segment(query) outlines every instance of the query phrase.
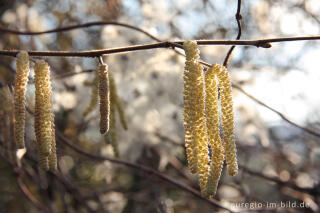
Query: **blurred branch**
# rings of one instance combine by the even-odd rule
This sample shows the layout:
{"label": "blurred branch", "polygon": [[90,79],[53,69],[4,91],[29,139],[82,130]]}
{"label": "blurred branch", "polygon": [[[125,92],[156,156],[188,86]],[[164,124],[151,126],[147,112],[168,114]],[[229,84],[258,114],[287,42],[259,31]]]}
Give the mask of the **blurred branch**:
{"label": "blurred branch", "polygon": [[35,198],[32,194],[24,184],[22,180],[22,170],[18,169],[15,171],[19,170],[17,176],[17,182],[20,189],[28,200],[35,206],[40,210],[43,212],[50,213],[52,213],[48,208]]}
{"label": "blurred branch", "polygon": [[[303,188],[296,185],[292,183],[283,181],[279,179],[274,177],[270,177],[265,175],[260,172],[252,170],[248,168],[243,165],[239,165],[239,167],[242,171],[251,175],[259,177],[270,181],[274,182],[279,185],[288,187],[297,191],[298,191],[309,194],[313,196],[319,196],[320,194],[320,188],[317,186],[313,188]],[[181,143],[175,141],[175,140],[168,138],[166,138],[174,143],[171,143],[177,146],[180,146]],[[182,176],[187,179],[188,179],[188,177],[184,175]]]}
{"label": "blurred branch", "polygon": [[187,192],[188,192],[202,200],[205,201],[213,206],[226,210],[229,212],[233,212],[233,211],[223,206],[215,200],[206,198],[201,196],[201,194],[197,191],[189,187],[184,185],[177,181],[159,172],[148,167],[121,160],[93,154],[87,152],[79,148],[73,144],[68,139],[63,136],[63,134],[56,130],[56,133],[58,140],[71,148],[75,151],[87,157],[92,160],[99,161],[108,161],[112,163],[123,165],[140,171],[144,173],[145,174],[144,176],[149,178],[149,177],[153,175],[158,177],[158,178],[175,186]]}
{"label": "blurred branch", "polygon": [[[241,0],[238,0],[237,7],[237,11],[235,16],[238,28],[238,33],[236,39],[237,40],[239,40],[241,36],[242,32],[241,21],[242,17],[241,12]],[[233,51],[236,46],[233,45],[229,50],[227,54],[223,63],[223,65],[227,68]]]}
{"label": "blurred branch", "polygon": [[153,39],[160,42],[161,40],[157,38],[151,34],[146,31],[145,31],[138,27],[136,27],[132,25],[118,22],[101,21],[97,21],[95,22],[90,22],[82,24],[67,26],[44,31],[35,32],[29,31],[21,31],[10,29],[0,26],[0,32],[13,34],[20,35],[28,35],[32,36],[44,34],[56,33],[60,32],[73,30],[82,28],[86,28],[94,26],[102,26],[109,25],[120,26],[134,30],[142,33]]}
{"label": "blurred branch", "polygon": [[75,75],[86,73],[90,73],[95,71],[97,70],[89,69],[87,70],[83,70],[79,72],[75,71],[76,72],[69,72],[58,75],[55,76],[54,79],[61,79],[69,77]]}
{"label": "blurred branch", "polygon": [[306,3],[305,1],[301,3],[299,3],[293,6],[293,8],[297,8],[301,10],[308,16],[310,17],[314,20],[319,24],[320,24],[320,20],[318,16],[314,14],[307,10],[305,3]]}
{"label": "blurred branch", "polygon": [[69,181],[61,174],[60,173],[56,173],[50,172],[65,188],[73,197],[77,202],[78,203],[83,206],[89,211],[87,212],[91,212],[91,213],[95,212],[87,203],[85,198],[82,196],[80,192],[75,185],[74,185]]}
{"label": "blurred branch", "polygon": [[155,134],[154,132],[155,136],[159,138],[160,140],[165,141],[174,145],[179,146],[183,148],[185,148],[185,145],[182,143],[180,143],[166,136],[159,133],[160,132],[155,132]]}
{"label": "blurred branch", "polygon": [[[88,200],[83,196],[82,195],[78,189],[79,188],[60,173],[58,172],[51,172],[51,171],[47,173],[49,175],[62,185],[60,186],[64,188],[62,189],[67,192],[73,199],[77,205],[81,205],[82,206],[90,212],[95,212],[95,211],[91,209],[91,208],[86,201]],[[41,187],[40,181],[38,177],[34,172],[31,166],[24,162],[22,168],[21,166],[21,170],[23,170],[23,174],[26,174],[29,178],[31,180],[36,184],[38,185],[38,188],[42,188]],[[36,159],[35,159],[31,156],[27,154],[23,157],[27,159],[30,163],[31,162],[36,165],[37,163]],[[27,108],[27,109],[32,115],[33,113],[31,110]]]}
{"label": "blurred branch", "polygon": [[304,127],[288,119],[285,115],[273,108],[264,103],[253,96],[249,94],[245,91],[238,85],[234,83],[233,82],[232,87],[237,89],[242,93],[260,105],[263,106],[279,115],[283,120],[296,127],[308,133],[317,137],[320,137],[320,132],[316,131],[306,127]]}
{"label": "blurred branch", "polygon": [[261,173],[262,172],[255,171],[246,167],[242,165],[239,165],[239,168],[244,172],[254,176],[262,178],[266,180],[274,182],[280,186],[283,186],[288,187],[297,191],[298,191],[309,194],[310,195],[315,196],[315,197],[320,195],[320,191],[319,186],[315,186],[314,188],[303,188],[296,185],[290,182],[286,182],[274,177],[267,176]]}

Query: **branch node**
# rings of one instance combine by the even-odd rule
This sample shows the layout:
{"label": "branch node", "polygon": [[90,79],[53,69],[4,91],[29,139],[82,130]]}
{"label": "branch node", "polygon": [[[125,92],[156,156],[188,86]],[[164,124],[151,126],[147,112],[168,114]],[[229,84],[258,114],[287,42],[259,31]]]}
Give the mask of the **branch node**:
{"label": "branch node", "polygon": [[242,15],[239,13],[240,14],[236,14],[236,18],[237,20],[241,20],[242,19]]}
{"label": "branch node", "polygon": [[269,43],[257,43],[258,44],[255,46],[259,47],[266,48],[270,48],[273,46]]}

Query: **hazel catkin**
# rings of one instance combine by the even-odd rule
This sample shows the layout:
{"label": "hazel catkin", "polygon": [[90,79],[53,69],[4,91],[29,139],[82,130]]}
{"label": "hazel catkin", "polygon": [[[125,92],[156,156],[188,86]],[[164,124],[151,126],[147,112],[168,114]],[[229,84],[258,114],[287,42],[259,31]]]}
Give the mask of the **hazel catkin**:
{"label": "hazel catkin", "polygon": [[52,91],[50,77],[50,69],[48,65],[44,60],[41,60],[36,63],[34,67],[35,77],[35,133],[37,142],[39,162],[40,166],[43,170],[54,169],[55,165],[54,160],[56,160],[55,144],[54,125],[54,116],[52,106]]}
{"label": "hazel catkin", "polygon": [[218,67],[214,66],[205,72],[205,87],[206,95],[205,104],[207,125],[209,140],[209,144],[211,148],[211,163],[207,186],[207,191],[208,195],[215,195],[223,166],[224,158],[224,148],[220,137],[219,124],[219,116],[218,93],[218,88],[217,86],[216,73],[213,71]]}
{"label": "hazel catkin", "polygon": [[105,134],[109,129],[109,124],[110,104],[110,96],[109,85],[108,66],[105,64],[99,63],[98,68],[99,81],[98,84],[99,97],[100,107],[100,132],[101,134]]}
{"label": "hazel catkin", "polygon": [[183,45],[186,55],[186,60],[184,74],[184,117],[185,139],[185,143],[187,156],[189,167],[192,173],[198,173],[201,191],[203,195],[205,195],[207,182],[208,172],[209,167],[208,166],[209,159],[208,154],[208,142],[206,122],[205,117],[204,93],[203,69],[198,61],[199,57],[199,52],[197,44],[195,41],[186,41]]}
{"label": "hazel catkin", "polygon": [[15,116],[14,133],[17,146],[18,150],[25,147],[24,134],[25,136],[25,98],[27,86],[29,70],[29,56],[27,52],[25,51],[20,51],[17,56],[16,67],[16,75],[14,91],[14,112]]}
{"label": "hazel catkin", "polygon": [[220,94],[221,116],[222,131],[223,143],[225,151],[226,162],[229,175],[234,176],[237,174],[238,170],[237,158],[235,141],[234,132],[234,120],[233,105],[232,96],[231,81],[229,73],[224,66],[216,64],[214,65],[214,69],[217,74],[219,81]]}
{"label": "hazel catkin", "polygon": [[109,77],[110,77],[110,119],[110,129],[107,136],[110,143],[113,149],[114,153],[116,157],[119,157],[119,152],[117,139],[116,124],[116,114],[115,116],[117,104],[118,98],[115,82],[113,77],[111,73],[110,73]]}

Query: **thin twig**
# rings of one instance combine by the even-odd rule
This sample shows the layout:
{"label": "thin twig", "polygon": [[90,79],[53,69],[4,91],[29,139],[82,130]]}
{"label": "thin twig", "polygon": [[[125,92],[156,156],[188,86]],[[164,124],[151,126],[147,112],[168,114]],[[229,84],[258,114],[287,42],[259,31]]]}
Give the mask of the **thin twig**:
{"label": "thin twig", "polygon": [[277,110],[271,107],[259,100],[253,96],[249,94],[245,91],[238,85],[234,83],[233,82],[232,86],[251,99],[260,105],[263,106],[277,114],[284,120],[290,124],[308,133],[317,137],[320,137],[320,132],[316,131],[306,127],[300,126],[302,125],[297,124],[289,119],[283,114]]}
{"label": "thin twig", "polygon": [[[237,7],[237,11],[235,16],[238,28],[238,33],[236,39],[236,40],[240,40],[242,32],[241,21],[242,17],[241,12],[241,0],[238,0]],[[233,51],[235,47],[234,44],[229,50],[227,54],[223,63],[223,65],[227,68]]]}
{"label": "thin twig", "polygon": [[72,72],[68,72],[61,74],[55,76],[54,79],[61,79],[76,75],[81,74],[87,73],[91,73],[95,71],[96,70],[90,69],[86,70],[83,70],[79,72],[76,71]]}
{"label": "thin twig", "polygon": [[[28,51],[30,56],[47,56],[79,57],[98,57],[104,55],[129,52],[143,50],[162,48],[182,48],[183,43],[186,41],[181,40],[179,41],[168,41],[160,42],[149,44],[136,45],[116,48],[104,49],[84,51]],[[265,48],[269,48],[272,46],[271,43],[285,42],[294,41],[301,41],[320,40],[320,36],[303,36],[299,37],[293,37],[275,38],[269,39],[247,40],[195,40],[200,45],[229,45],[252,46]],[[16,57],[20,50],[0,50],[0,55],[3,55]]]}
{"label": "thin twig", "polygon": [[261,173],[262,172],[255,171],[246,167],[242,165],[239,165],[240,170],[251,175],[258,177],[274,182],[279,185],[282,186],[288,187],[301,192],[306,193],[313,196],[318,196],[320,195],[320,191],[317,187],[311,188],[303,188],[296,185],[290,182],[286,182],[274,177],[267,176]]}
{"label": "thin twig", "polygon": [[200,199],[205,201],[213,206],[226,210],[229,212],[234,212],[216,201],[212,199],[208,199],[204,197],[202,197],[200,193],[197,191],[189,187],[184,185],[177,181],[157,171],[145,166],[136,164],[129,162],[117,159],[109,158],[110,157],[101,156],[89,153],[79,148],[73,144],[58,131],[56,129],[56,133],[58,140],[71,148],[75,151],[87,157],[92,160],[99,161],[107,161],[118,164],[126,166],[131,168],[136,169],[146,174],[147,176],[145,177],[151,177],[152,175],[156,176],[160,179],[173,185],[185,191],[190,193],[196,197],[200,198]]}
{"label": "thin twig", "polygon": [[93,26],[110,25],[120,26],[132,29],[142,33],[146,35],[154,40],[158,41],[162,41],[151,34],[145,31],[138,27],[136,27],[132,25],[118,22],[101,21],[97,21],[95,22],[90,22],[82,24],[67,26],[44,31],[35,32],[29,31],[21,31],[10,29],[3,27],[0,26],[0,32],[5,33],[9,33],[19,35],[29,35],[31,36],[44,34],[55,33],[77,29],[91,27]]}
{"label": "thin twig", "polygon": [[[267,176],[261,173],[262,172],[255,171],[246,167],[243,165],[239,165],[239,167],[241,170],[242,171],[249,174],[253,176],[255,176],[274,182],[279,185],[282,186],[288,187],[294,189],[294,190],[309,194],[313,196],[319,196],[320,194],[320,189],[319,187],[309,188],[303,188],[298,186],[293,183],[284,181],[281,181],[280,179],[273,177]],[[166,138],[166,140],[169,140],[173,142],[171,143],[177,146],[181,146],[179,145],[182,144],[170,138]],[[187,179],[188,179],[188,177],[184,175],[182,176]]]}
{"label": "thin twig", "polygon": [[17,182],[20,189],[29,201],[40,210],[44,212],[51,213],[51,212],[48,208],[35,198],[32,194],[24,184],[22,180],[21,174],[18,174],[17,178]]}

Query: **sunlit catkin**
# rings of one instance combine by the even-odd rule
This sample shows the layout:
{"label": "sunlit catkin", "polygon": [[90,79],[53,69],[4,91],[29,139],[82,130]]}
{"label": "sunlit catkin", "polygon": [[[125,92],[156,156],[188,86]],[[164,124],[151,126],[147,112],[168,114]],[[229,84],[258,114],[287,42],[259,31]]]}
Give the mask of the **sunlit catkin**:
{"label": "sunlit catkin", "polygon": [[110,98],[111,104],[114,103],[116,108],[118,112],[119,117],[121,125],[122,125],[123,129],[127,130],[128,128],[124,110],[122,101],[118,95],[117,88],[115,82],[115,81],[112,74],[110,73],[109,72],[110,84]]}
{"label": "sunlit catkin", "polygon": [[54,125],[54,116],[52,106],[52,91],[50,77],[50,72],[48,64],[43,60],[36,62],[34,67],[35,77],[35,131],[38,149],[38,154],[40,167],[45,170],[49,170],[49,163],[48,158],[52,159],[52,153],[56,151],[52,150],[53,142],[55,141],[53,129]]}
{"label": "sunlit catkin", "polygon": [[29,70],[29,56],[27,52],[26,51],[22,51],[17,55],[16,68],[16,75],[14,91],[14,101],[15,123],[14,128],[15,138],[18,150],[25,147],[24,134],[25,136],[25,98],[27,86]]}
{"label": "sunlit catkin", "polygon": [[233,105],[232,96],[231,81],[230,76],[225,67],[221,65],[214,65],[214,69],[217,74],[219,80],[220,96],[221,111],[222,113],[221,117],[222,129],[223,145],[224,145],[227,167],[229,175],[234,176],[237,174],[238,170],[237,158],[235,141],[234,132],[234,120]]}
{"label": "sunlit catkin", "polygon": [[100,111],[100,132],[101,134],[105,134],[109,129],[109,124],[110,104],[110,96],[109,85],[108,66],[104,64],[99,63],[98,70],[99,79],[98,86],[99,91]]}
{"label": "sunlit catkin", "polygon": [[[119,153],[117,137],[116,126],[116,120],[115,111],[116,105],[113,103],[112,96],[111,94],[111,98],[110,115],[110,128],[108,134],[106,136],[108,141],[111,145],[115,156],[118,157],[119,157]],[[112,90],[111,87],[110,90]]]}
{"label": "sunlit catkin", "polygon": [[224,158],[224,148],[220,137],[219,124],[219,118],[218,95],[218,90],[217,85],[216,74],[214,71],[217,67],[215,66],[206,71],[205,76],[205,84],[206,98],[205,105],[209,142],[211,149],[212,154],[210,170],[208,178],[207,187],[207,195],[215,195],[223,166]]}
{"label": "sunlit catkin", "polygon": [[184,117],[185,139],[185,143],[187,156],[189,167],[192,173],[198,173],[201,191],[203,195],[205,195],[207,182],[208,172],[209,167],[208,166],[209,159],[208,154],[208,140],[205,116],[204,95],[204,90],[203,69],[199,62],[199,52],[197,44],[195,41],[186,41],[183,45],[186,55],[186,60],[184,74]]}
{"label": "sunlit catkin", "polygon": [[109,72],[110,88],[110,129],[107,136],[108,136],[108,139],[113,149],[114,153],[116,157],[119,157],[119,153],[117,137],[116,126],[116,110],[118,98],[117,91],[114,79],[112,74],[110,73]]}

